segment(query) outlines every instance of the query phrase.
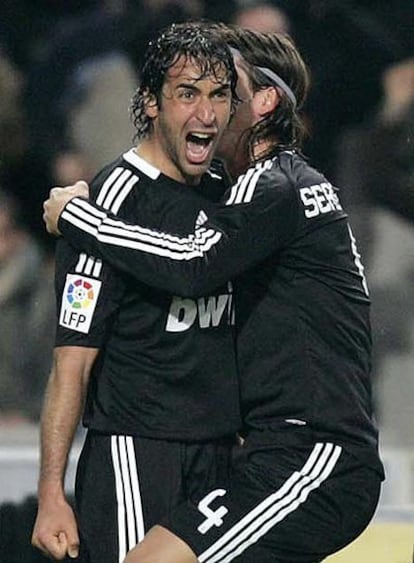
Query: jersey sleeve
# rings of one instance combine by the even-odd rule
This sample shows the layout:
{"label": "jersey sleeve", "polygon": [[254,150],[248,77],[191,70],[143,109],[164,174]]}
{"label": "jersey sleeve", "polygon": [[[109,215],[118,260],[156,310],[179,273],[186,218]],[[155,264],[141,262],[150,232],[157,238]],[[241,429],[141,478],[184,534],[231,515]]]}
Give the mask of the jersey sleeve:
{"label": "jersey sleeve", "polygon": [[282,247],[294,230],[297,211],[297,200],[286,178],[280,170],[276,174],[272,168],[272,161],[267,161],[252,168],[227,192],[225,200],[209,217],[201,209],[194,230],[185,237],[168,232],[159,231],[121,221],[103,209],[80,198],[76,198],[67,204],[59,220],[59,228],[65,237],[75,246],[102,258],[116,268],[127,272],[144,283],[179,295],[198,296],[210,291],[254,265]]}
{"label": "jersey sleeve", "polygon": [[93,256],[78,252],[63,239],[58,244],[56,250],[55,279],[55,291],[57,306],[56,346],[79,346],[101,348],[108,332],[115,319],[118,305],[124,289],[123,283],[118,273],[113,271],[111,267]]}

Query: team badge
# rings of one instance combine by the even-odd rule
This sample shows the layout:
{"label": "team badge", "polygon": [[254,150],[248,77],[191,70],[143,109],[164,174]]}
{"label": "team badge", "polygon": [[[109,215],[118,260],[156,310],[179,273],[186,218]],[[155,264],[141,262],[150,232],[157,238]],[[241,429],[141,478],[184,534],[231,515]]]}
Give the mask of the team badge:
{"label": "team badge", "polygon": [[93,316],[101,286],[101,281],[74,274],[68,274],[64,288],[62,302],[59,321],[60,325],[78,332],[88,333]]}

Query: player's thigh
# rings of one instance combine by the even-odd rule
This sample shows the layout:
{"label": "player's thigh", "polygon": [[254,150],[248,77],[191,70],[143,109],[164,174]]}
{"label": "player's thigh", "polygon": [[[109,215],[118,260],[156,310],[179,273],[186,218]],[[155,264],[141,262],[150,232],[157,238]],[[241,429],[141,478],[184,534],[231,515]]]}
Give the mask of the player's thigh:
{"label": "player's thigh", "polygon": [[124,563],[198,563],[195,555],[186,543],[166,529],[160,526],[154,526],[145,537],[143,541],[128,553]]}
{"label": "player's thigh", "polygon": [[[306,498],[297,497],[264,523],[262,528],[257,529],[256,538],[252,535],[253,543],[235,559],[241,563],[304,563],[317,563],[349,544],[361,534],[371,520],[377,506],[380,487],[380,477],[366,468],[360,468],[346,476],[337,477],[333,475],[316,488],[310,491]],[[267,531],[261,536],[263,529]]]}
{"label": "player's thigh", "polygon": [[175,514],[173,519],[164,525],[189,545],[202,563],[237,560],[246,563],[268,562],[293,563],[311,563],[319,561],[356,537],[368,523],[372,516],[378,500],[380,478],[373,472],[362,467],[339,448],[330,444],[319,444],[312,448],[281,449],[276,452],[262,452],[241,463],[233,476],[230,486],[213,488],[195,505],[182,506]]}

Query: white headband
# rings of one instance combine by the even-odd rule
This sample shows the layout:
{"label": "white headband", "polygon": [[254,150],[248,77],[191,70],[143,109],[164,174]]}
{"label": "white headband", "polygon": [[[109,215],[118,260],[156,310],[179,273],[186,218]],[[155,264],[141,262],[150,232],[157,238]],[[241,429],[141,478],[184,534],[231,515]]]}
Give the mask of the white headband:
{"label": "white headband", "polygon": [[[281,88],[282,90],[290,100],[295,108],[296,107],[297,101],[295,96],[292,90],[280,76],[270,69],[265,67],[255,66],[256,69],[263,73],[266,77],[270,78],[273,83]],[[230,47],[231,53],[235,56],[237,55],[243,58],[241,52],[237,49]]]}

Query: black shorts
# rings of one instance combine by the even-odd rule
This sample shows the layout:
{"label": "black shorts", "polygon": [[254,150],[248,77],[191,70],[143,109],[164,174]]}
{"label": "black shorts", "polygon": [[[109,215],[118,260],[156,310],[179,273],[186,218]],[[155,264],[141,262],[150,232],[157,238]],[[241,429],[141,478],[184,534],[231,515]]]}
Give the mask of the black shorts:
{"label": "black shorts", "polygon": [[76,504],[81,540],[80,560],[84,563],[117,563],[123,561],[128,550],[137,544],[151,527],[165,517],[169,517],[180,503],[188,501],[196,503],[217,482],[226,481],[229,474],[232,440],[227,440],[203,443],[186,443],[127,436],[111,436],[89,431],[82,449],[77,470],[75,492]]}
{"label": "black shorts", "polygon": [[162,524],[182,539],[192,548],[200,563],[225,563],[235,560],[241,563],[310,563],[318,562],[348,544],[360,534],[372,518],[378,503],[382,476],[365,466],[339,446],[329,443],[316,443],[311,447],[296,446],[292,447],[250,451],[245,448],[232,473],[230,486],[217,484],[197,504],[185,503],[177,509],[171,517],[163,520]]}

